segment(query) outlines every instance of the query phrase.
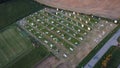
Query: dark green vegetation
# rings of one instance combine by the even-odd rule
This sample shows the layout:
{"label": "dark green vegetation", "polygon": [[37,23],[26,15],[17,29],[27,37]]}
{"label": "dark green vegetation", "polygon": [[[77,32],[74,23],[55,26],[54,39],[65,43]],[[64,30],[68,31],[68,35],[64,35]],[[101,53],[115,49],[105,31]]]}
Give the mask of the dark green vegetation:
{"label": "dark green vegetation", "polygon": [[15,58],[21,57],[20,56],[25,54],[25,52],[30,52],[33,48],[32,44],[31,43],[29,39],[28,41],[28,38],[22,36],[24,35],[21,35],[17,29],[15,28],[17,27],[11,26],[12,27],[14,28],[10,28],[10,26],[8,30],[7,28],[7,30],[0,33],[0,65],[1,63],[0,68],[7,64],[9,64],[11,62],[17,61],[17,59],[15,61]]}
{"label": "dark green vegetation", "polygon": [[110,48],[100,60],[95,66],[94,68],[101,68],[102,64],[102,61],[106,59],[104,58],[110,54],[112,54],[112,56],[110,60],[107,65],[107,68],[117,68],[120,63],[120,48],[118,47],[113,46],[113,47]]}
{"label": "dark green vegetation", "polygon": [[[44,46],[40,46],[37,48],[32,46],[32,44],[28,37],[24,35],[19,31],[18,32],[18,28],[15,26],[13,25],[8,27],[9,29],[6,30],[1,32],[0,35],[0,65],[1,63],[0,68],[8,68],[10,66],[12,68],[29,68],[33,66],[31,65],[33,65],[41,60],[46,56],[50,54],[49,53],[45,48]],[[26,63],[28,64],[25,64]]]}
{"label": "dark green vegetation", "polygon": [[120,42],[120,35],[117,40],[118,42],[119,44]]}
{"label": "dark green vegetation", "polygon": [[41,60],[49,56],[49,54],[50,54],[44,46],[40,46],[40,47],[33,49],[30,53],[26,55],[14,64],[8,68],[34,68],[34,65],[38,62],[43,61]]}
{"label": "dark green vegetation", "polygon": [[29,15],[30,14],[43,8],[43,5],[39,4],[40,3],[35,2],[32,0],[11,0],[4,3],[1,3],[0,6],[0,29],[2,29],[2,28],[15,22],[18,20],[19,20],[24,17]]}
{"label": "dark green vegetation", "polygon": [[8,0],[0,0],[0,4],[6,2],[10,0]]}
{"label": "dark green vegetation", "polygon": [[103,46],[115,33],[120,29],[120,25],[118,25],[115,29],[104,38],[92,51],[81,61],[77,67],[77,68],[81,68],[83,66],[96,54],[101,48],[102,46],[103,48]]}

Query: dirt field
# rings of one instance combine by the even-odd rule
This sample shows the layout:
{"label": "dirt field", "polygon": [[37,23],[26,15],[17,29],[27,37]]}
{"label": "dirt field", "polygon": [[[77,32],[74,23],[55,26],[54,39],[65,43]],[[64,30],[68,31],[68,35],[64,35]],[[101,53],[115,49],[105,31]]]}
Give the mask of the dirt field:
{"label": "dirt field", "polygon": [[98,16],[105,17],[112,19],[116,19],[120,18],[120,6],[119,8],[120,4],[120,0],[35,0],[43,4],[48,5],[54,7],[65,9],[78,12],[82,13],[91,14]]}
{"label": "dirt field", "polygon": [[59,61],[56,57],[52,56],[49,57],[43,61],[38,63],[39,64],[36,64],[34,68],[51,68],[55,67],[58,62],[59,64]]}
{"label": "dirt field", "polygon": [[[74,58],[72,61],[71,59],[71,63],[72,65],[73,63],[72,68],[74,68],[74,66],[76,66],[83,58],[84,60],[84,57],[88,55],[89,52],[90,54],[90,50],[91,51],[95,48],[98,43],[101,43],[99,42],[103,40],[103,38],[104,38],[117,26],[114,24],[112,24],[112,22],[107,23],[104,21],[100,21],[92,31],[87,35],[86,40],[81,43],[81,45],[82,45],[84,46],[80,46],[78,49],[78,51],[76,55],[77,56],[73,56],[77,58]],[[104,24],[104,26],[100,26],[103,24]]]}
{"label": "dirt field", "polygon": [[[73,53],[71,57],[69,57],[69,59],[64,60],[60,60],[60,61],[53,56],[51,56],[46,59],[42,62],[38,63],[35,67],[36,68],[75,68],[82,59],[86,56],[87,56],[88,53],[101,41],[104,37],[108,35],[108,33],[112,31],[116,26],[116,25],[110,22],[109,23],[105,23],[105,21],[100,21],[96,26],[95,28],[97,29],[93,29],[89,34],[88,36],[87,34],[86,40],[85,40],[81,43],[81,47],[80,45],[76,50],[78,51],[73,55]],[[104,26],[100,26],[103,24],[104,24]],[[107,27],[104,27],[105,26]],[[83,45],[85,46],[82,46]]]}
{"label": "dirt field", "polygon": [[[84,57],[88,55],[88,53],[94,49],[99,42],[100,44],[100,41],[108,35],[117,25],[112,22],[109,22],[105,20],[100,20],[99,23],[97,23],[93,26],[91,31],[88,31],[90,32],[86,35],[85,36],[83,41],[81,41],[80,45],[75,47],[75,51],[70,53],[69,54],[67,58],[63,57],[66,59],[61,58],[63,59],[60,59],[60,61],[58,60],[54,57],[49,57],[42,62],[39,63],[35,65],[36,67],[34,68],[75,68],[82,59],[84,59]],[[84,22],[79,22],[82,23]],[[86,25],[85,22],[84,24]],[[76,18],[75,20],[77,20]],[[58,29],[57,27],[56,29]],[[85,29],[84,27],[83,29]]]}
{"label": "dirt field", "polygon": [[[58,65],[57,68],[75,68],[82,59],[84,59],[85,55],[86,57],[90,51],[94,48],[95,48],[95,47],[104,37],[108,35],[108,33],[112,31],[116,26],[116,25],[110,22],[109,23],[105,23],[105,21],[100,21],[96,26],[95,28],[97,29],[94,29],[87,35],[86,40],[85,40],[82,42],[80,48],[79,46],[77,50],[79,51],[75,53],[77,53],[78,54],[71,56],[73,57],[71,57],[66,61]],[[101,24],[104,24],[104,26],[101,26]],[[104,27],[105,26],[107,27]]]}

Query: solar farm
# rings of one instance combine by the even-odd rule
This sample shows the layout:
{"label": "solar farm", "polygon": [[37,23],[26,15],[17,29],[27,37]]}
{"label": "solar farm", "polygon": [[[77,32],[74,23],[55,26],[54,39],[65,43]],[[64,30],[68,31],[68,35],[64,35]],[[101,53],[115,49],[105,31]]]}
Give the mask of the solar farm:
{"label": "solar farm", "polygon": [[[102,20],[101,18],[91,15],[86,15],[75,12],[68,11],[60,9],[46,8],[42,10],[41,10],[30,15],[17,22],[19,26],[23,29],[30,35],[33,37],[42,44],[57,57],[57,58],[66,60],[75,57],[79,51],[83,56],[82,52],[85,53],[81,50],[80,52],[79,48],[83,48],[83,49],[87,47],[91,47],[90,50],[96,46],[115,26],[116,28],[115,24],[111,23],[108,23],[110,22],[106,20]],[[91,46],[80,44],[83,43],[89,43],[90,40],[91,41],[93,42],[90,42]],[[88,39],[88,41],[86,41],[89,34],[94,35],[94,36]],[[100,33],[100,30],[103,36],[100,35],[99,35],[99,31]],[[86,54],[85,52],[86,55],[89,53],[89,49],[86,50],[88,50]],[[95,38],[99,36],[100,38],[101,39],[97,38],[96,40]],[[85,54],[83,58],[82,56],[82,60],[85,56]],[[94,34],[91,33],[94,32]],[[94,42],[93,41],[93,39],[94,39]],[[76,60],[79,61],[81,60]],[[81,57],[80,55],[79,57]]]}

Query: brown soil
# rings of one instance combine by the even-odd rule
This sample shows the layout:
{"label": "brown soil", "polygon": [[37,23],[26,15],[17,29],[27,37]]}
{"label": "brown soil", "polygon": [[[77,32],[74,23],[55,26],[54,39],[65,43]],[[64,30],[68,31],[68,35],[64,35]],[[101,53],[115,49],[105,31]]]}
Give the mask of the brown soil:
{"label": "brown soil", "polygon": [[43,61],[41,62],[40,62],[37,64],[36,64],[34,68],[54,68],[59,61],[55,56],[51,56],[47,58]]}
{"label": "brown soil", "polygon": [[120,4],[120,0],[35,0],[43,4],[48,5],[54,7],[61,8],[62,9],[74,11],[82,13],[91,14],[98,16],[107,17],[107,18],[116,19],[120,18],[120,6],[119,8]]}

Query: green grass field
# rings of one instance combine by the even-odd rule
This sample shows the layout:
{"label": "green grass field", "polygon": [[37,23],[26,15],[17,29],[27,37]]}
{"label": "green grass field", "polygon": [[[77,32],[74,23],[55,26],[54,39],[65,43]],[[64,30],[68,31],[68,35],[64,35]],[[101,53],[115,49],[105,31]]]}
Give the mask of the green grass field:
{"label": "green grass field", "polygon": [[[19,31],[15,25],[11,25],[13,26],[9,26],[7,30],[1,32],[0,35],[0,68],[10,68],[8,67],[13,68],[29,68],[33,66],[38,62],[48,55],[49,55],[49,53],[45,47],[43,46],[41,46],[37,48],[33,47],[32,43],[31,42],[28,37],[22,34],[21,31]],[[28,64],[25,64],[26,63]]]}
{"label": "green grass field", "polygon": [[1,29],[6,26],[16,22],[18,20],[19,20],[24,17],[30,14],[43,8],[44,6],[32,0],[11,0],[4,3],[1,3],[0,6],[0,29]]}
{"label": "green grass field", "polygon": [[113,46],[113,47],[110,48],[100,60],[95,66],[94,68],[101,68],[102,64],[102,62],[105,58],[107,56],[110,54],[112,54],[111,60],[108,62],[107,67],[108,68],[117,68],[120,63],[120,48],[118,47]]}
{"label": "green grass field", "polygon": [[12,27],[14,28],[10,28],[0,33],[0,68],[5,65],[9,63],[14,61],[15,60],[16,62],[15,58],[19,58],[18,57],[26,52],[30,52],[33,48],[32,44],[29,39],[28,41],[28,38],[24,37],[22,37],[24,36],[20,34],[16,28],[17,27],[11,26]]}
{"label": "green grass field", "polygon": [[[33,49],[30,53],[26,55],[18,61],[9,67],[10,68],[34,68],[35,64],[41,61],[45,58],[49,56],[50,54],[44,46],[40,46],[40,47]],[[6,68],[6,67],[5,66],[5,68]]]}

